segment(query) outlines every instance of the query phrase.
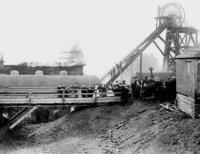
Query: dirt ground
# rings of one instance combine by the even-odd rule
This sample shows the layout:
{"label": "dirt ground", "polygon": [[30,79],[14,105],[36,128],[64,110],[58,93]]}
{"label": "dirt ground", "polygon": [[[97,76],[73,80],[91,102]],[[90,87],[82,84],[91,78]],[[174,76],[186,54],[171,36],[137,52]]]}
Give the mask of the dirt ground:
{"label": "dirt ground", "polygon": [[190,153],[195,154],[200,153],[200,120],[198,119],[193,120],[188,116],[180,112],[169,111],[165,109],[161,111],[157,102],[150,103],[138,101],[135,101],[127,106],[115,105],[96,107],[82,109],[71,114],[69,114],[52,122],[39,124],[24,124],[7,133],[0,143],[0,153],[17,154],[75,154],[79,153],[90,154],[135,154],[140,153],[144,154],[179,153],[181,154],[186,153]]}

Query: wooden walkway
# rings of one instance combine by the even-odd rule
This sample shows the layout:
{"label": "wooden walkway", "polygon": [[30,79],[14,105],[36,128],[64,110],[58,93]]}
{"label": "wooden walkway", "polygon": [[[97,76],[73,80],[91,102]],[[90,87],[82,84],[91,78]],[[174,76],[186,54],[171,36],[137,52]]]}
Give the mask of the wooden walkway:
{"label": "wooden walkway", "polygon": [[41,88],[34,87],[30,88],[24,87],[20,88],[13,87],[9,88],[4,88],[0,89],[0,107],[29,107],[37,105],[49,107],[58,106],[64,106],[81,105],[79,106],[86,105],[98,104],[100,105],[110,103],[119,103],[121,100],[120,96],[120,92],[116,93],[113,94],[119,96],[115,96],[107,97],[107,93],[98,93],[94,90],[90,90],[90,92],[82,92],[86,90],[84,89],[76,89],[64,90],[60,90],[60,93],[58,93],[56,88],[52,88],[40,87]]}
{"label": "wooden walkway", "polygon": [[120,103],[121,99],[120,94],[120,92],[114,93],[110,96],[108,98],[107,93],[99,93],[95,90],[91,90],[87,91],[86,89],[67,89],[63,90],[61,89],[60,88],[59,92],[57,88],[41,87],[40,88],[36,87],[20,87],[22,88],[16,87],[12,87],[8,88],[4,87],[1,87],[0,92],[0,108],[1,112],[0,115],[0,119],[3,119],[3,112],[4,108],[15,108],[17,107],[22,109],[11,118],[10,117],[9,122],[4,125],[0,125],[1,129],[0,130],[0,139],[9,129],[13,129],[16,126],[33,112],[40,107],[51,107],[53,108],[67,106],[91,106],[106,105],[112,103]]}

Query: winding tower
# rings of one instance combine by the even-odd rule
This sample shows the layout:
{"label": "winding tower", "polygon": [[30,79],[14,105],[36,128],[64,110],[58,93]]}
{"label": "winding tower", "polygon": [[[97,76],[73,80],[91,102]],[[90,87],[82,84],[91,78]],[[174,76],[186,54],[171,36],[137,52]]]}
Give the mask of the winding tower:
{"label": "winding tower", "polygon": [[[189,27],[185,25],[185,12],[181,5],[180,5],[176,3],[171,3],[159,8],[158,9],[158,16],[154,19],[156,19],[156,29],[147,37],[132,51],[126,56],[100,79],[104,83],[112,82],[116,80],[133,62],[136,58],[140,57],[140,75],[142,72],[142,54],[145,49],[153,43],[157,48],[160,53],[162,54],[163,58],[163,67],[167,69],[169,71],[170,67],[172,67],[175,63],[174,58],[182,52],[183,52],[190,47],[195,45],[198,41],[198,30],[192,27]],[[165,37],[164,37],[160,34],[165,33]],[[157,42],[159,41],[156,40],[161,40],[162,44]]]}

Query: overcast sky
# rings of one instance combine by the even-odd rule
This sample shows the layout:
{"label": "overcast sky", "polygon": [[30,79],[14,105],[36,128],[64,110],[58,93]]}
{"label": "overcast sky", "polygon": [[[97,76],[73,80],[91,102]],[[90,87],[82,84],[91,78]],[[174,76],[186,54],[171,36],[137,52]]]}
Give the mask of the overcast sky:
{"label": "overcast sky", "polygon": [[[105,72],[109,70],[112,65],[119,61],[155,29],[155,21],[154,19],[157,15],[157,7],[172,2],[177,2],[184,7],[186,14],[186,20],[189,26],[193,26],[198,29],[200,29],[200,17],[199,0],[178,0],[174,1],[164,0],[83,0],[0,0],[0,52],[3,53],[6,64],[16,64],[27,61],[28,62],[37,61],[43,63],[51,63],[59,61],[58,57],[63,56],[59,53],[63,51],[69,51],[78,41],[85,56],[86,66],[84,70],[86,74],[92,74],[101,77]],[[153,52],[159,57],[160,57],[157,51]]]}

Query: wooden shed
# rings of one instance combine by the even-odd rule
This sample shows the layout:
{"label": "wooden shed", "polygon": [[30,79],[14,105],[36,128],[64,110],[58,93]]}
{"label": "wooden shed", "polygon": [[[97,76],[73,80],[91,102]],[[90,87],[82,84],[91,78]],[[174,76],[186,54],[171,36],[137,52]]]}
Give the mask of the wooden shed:
{"label": "wooden shed", "polygon": [[176,57],[176,77],[177,83],[176,81],[177,101],[178,99],[177,104],[179,109],[189,114],[194,118],[197,113],[198,107],[198,103],[200,91],[200,44],[196,44],[196,46],[190,48]]}

